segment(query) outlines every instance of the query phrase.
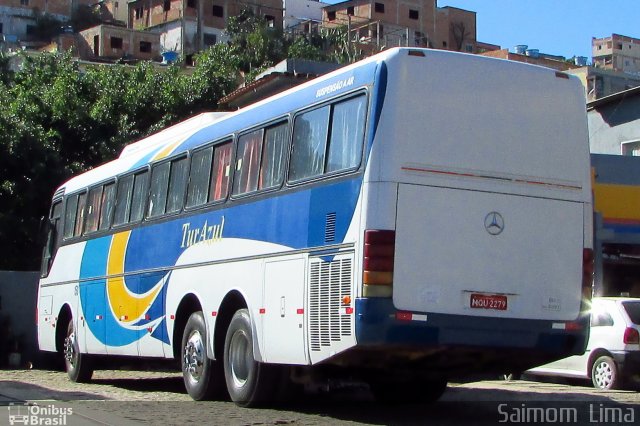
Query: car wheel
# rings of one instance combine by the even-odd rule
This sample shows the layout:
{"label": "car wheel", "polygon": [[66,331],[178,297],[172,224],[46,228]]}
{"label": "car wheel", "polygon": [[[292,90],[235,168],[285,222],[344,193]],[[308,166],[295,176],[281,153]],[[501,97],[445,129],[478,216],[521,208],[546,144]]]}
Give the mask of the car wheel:
{"label": "car wheel", "polygon": [[599,356],[593,364],[591,375],[594,387],[601,389],[616,389],[620,387],[621,381],[616,363],[610,356]]}
{"label": "car wheel", "polygon": [[71,381],[79,383],[85,383],[90,381],[93,373],[93,369],[91,364],[91,360],[87,354],[80,353],[77,337],[72,318],[70,318],[67,327],[66,337],[65,338],[63,351],[66,371]]}
{"label": "car wheel", "polygon": [[224,370],[227,387],[231,400],[240,406],[247,407],[259,405],[271,398],[276,399],[278,380],[277,371],[274,367],[264,363],[257,362],[254,357],[252,331],[249,313],[247,309],[240,309],[234,315],[229,325],[225,341],[224,354]]}
{"label": "car wheel", "polygon": [[189,318],[185,327],[182,340],[181,362],[184,382],[187,393],[196,401],[218,398],[224,396],[224,387],[223,374],[221,366],[221,362],[210,359],[207,355],[207,338],[205,321],[202,312],[199,311],[192,314]]}

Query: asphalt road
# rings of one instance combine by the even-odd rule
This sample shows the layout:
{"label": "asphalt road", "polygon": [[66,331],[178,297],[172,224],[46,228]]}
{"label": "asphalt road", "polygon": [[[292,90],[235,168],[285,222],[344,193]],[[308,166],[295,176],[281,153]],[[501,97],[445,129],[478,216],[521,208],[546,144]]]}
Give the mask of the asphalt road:
{"label": "asphalt road", "polygon": [[101,425],[181,425],[193,423],[215,425],[348,425],[364,424],[387,425],[464,425],[535,424],[552,423],[590,425],[599,424],[640,424],[640,393],[633,391],[599,391],[584,385],[573,385],[524,381],[489,381],[450,385],[447,391],[440,401],[431,405],[416,405],[408,404],[386,405],[375,402],[365,388],[348,388],[328,393],[305,394],[299,402],[282,404],[268,408],[242,409],[227,401],[194,402],[185,393],[180,375],[176,373],[125,371],[97,371],[91,384],[70,383],[63,372],[35,370],[0,371],[0,425],[16,424]]}

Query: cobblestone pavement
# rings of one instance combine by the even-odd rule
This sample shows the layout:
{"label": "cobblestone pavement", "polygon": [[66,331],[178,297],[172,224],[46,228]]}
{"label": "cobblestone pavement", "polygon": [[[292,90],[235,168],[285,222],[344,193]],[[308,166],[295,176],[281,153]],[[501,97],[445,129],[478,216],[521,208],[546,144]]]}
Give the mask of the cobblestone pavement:
{"label": "cobblestone pavement", "polygon": [[[219,425],[343,425],[366,424],[433,424],[438,425],[497,424],[506,419],[509,423],[533,419],[524,417],[535,407],[544,407],[545,420],[555,420],[550,415],[567,415],[555,423],[576,424],[640,424],[640,393],[633,391],[600,391],[584,386],[523,381],[489,381],[450,385],[442,400],[432,405],[385,405],[374,402],[365,389],[349,389],[329,394],[306,395],[300,402],[260,409],[242,409],[227,401],[193,402],[185,392],[180,374],[168,372],[114,371],[96,371],[90,384],[71,383],[63,372],[38,370],[0,370],[0,425],[9,424],[10,415],[29,415],[42,424],[93,425],[139,425],[143,424],[164,425],[204,424]],[[576,418],[571,417],[572,411],[558,411],[563,409],[575,410]],[[32,407],[23,407],[26,402]],[[57,418],[58,423],[50,423]]]}

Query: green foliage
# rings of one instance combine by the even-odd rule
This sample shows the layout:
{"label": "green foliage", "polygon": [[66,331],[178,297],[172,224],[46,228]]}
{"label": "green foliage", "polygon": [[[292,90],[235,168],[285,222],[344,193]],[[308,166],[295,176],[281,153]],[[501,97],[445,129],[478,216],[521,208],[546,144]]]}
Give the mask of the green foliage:
{"label": "green foliage", "polygon": [[12,77],[12,73],[9,66],[9,57],[4,51],[0,51],[0,89],[4,90],[1,84],[7,85]]}
{"label": "green foliage", "polygon": [[231,50],[238,59],[240,70],[245,73],[257,74],[255,69],[261,69],[272,65],[287,57],[287,44],[281,30],[269,26],[268,21],[262,16],[255,15],[252,9],[246,8],[238,15],[228,19],[226,31],[231,40],[230,44]]}
{"label": "green foliage", "polygon": [[0,269],[38,269],[41,242],[37,241],[39,218],[47,215],[52,195],[56,187],[70,177],[116,157],[126,144],[201,112],[214,110],[219,98],[232,91],[236,84],[238,59],[227,45],[217,45],[197,56],[197,65],[192,74],[185,73],[176,65],[160,70],[147,62],[132,66],[115,66],[99,65],[81,72],[69,54],[41,54],[22,57],[23,67],[13,75],[4,71],[5,56],[0,56],[0,70],[4,83],[0,83],[0,166],[0,239]]}
{"label": "green foliage", "polygon": [[342,26],[340,27],[330,28],[322,30],[321,36],[330,53],[328,55],[329,61],[344,64],[351,63],[364,58],[363,52],[356,50],[354,46],[350,43],[346,26]]}
{"label": "green foliage", "polygon": [[294,58],[321,61],[327,61],[328,59],[327,54],[322,49],[322,48],[315,44],[305,36],[300,36],[295,39],[288,49],[288,58]]}
{"label": "green foliage", "polygon": [[[196,66],[192,73],[186,73],[178,64],[160,69],[147,62],[133,66],[117,65],[96,65],[81,71],[68,53],[56,54],[21,55],[22,69],[10,73],[8,56],[0,52],[0,189],[0,269],[38,269],[42,243],[37,240],[39,218],[47,215],[53,190],[69,177],[115,158],[126,144],[201,112],[214,110],[219,99],[234,90],[240,82],[241,73],[248,81],[267,67],[289,57],[317,60],[331,60],[341,63],[353,62],[360,56],[347,41],[346,29],[339,28],[293,40],[284,37],[280,31],[270,27],[265,19],[248,10],[229,20],[227,31],[231,39],[231,43],[215,45],[195,57]],[[81,8],[75,17],[92,12]]]}

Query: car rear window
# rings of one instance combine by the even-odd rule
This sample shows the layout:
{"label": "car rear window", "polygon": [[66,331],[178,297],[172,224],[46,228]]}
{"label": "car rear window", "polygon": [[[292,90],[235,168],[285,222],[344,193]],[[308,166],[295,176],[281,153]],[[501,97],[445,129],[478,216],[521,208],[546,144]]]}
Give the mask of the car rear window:
{"label": "car rear window", "polygon": [[621,302],[628,315],[631,321],[635,324],[640,325],[640,301],[629,301],[625,302]]}

